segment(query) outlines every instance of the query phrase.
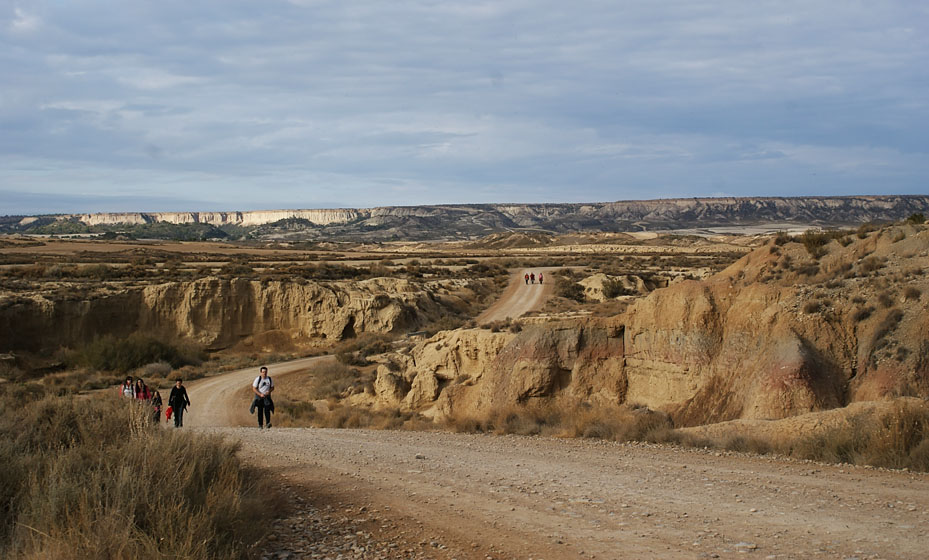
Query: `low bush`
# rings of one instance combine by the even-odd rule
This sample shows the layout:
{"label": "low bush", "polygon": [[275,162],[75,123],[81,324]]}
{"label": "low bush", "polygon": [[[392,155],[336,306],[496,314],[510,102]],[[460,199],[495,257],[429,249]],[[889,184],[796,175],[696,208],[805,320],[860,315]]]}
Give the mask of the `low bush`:
{"label": "low bush", "polygon": [[822,309],[822,303],[818,300],[812,300],[806,302],[803,307],[803,312],[807,314],[819,313]]}
{"label": "low bush", "polygon": [[391,335],[379,333],[363,333],[357,337],[344,341],[337,345],[333,350],[340,362],[347,365],[364,366],[369,364],[367,358],[373,355],[382,354],[388,352],[392,349],[391,345],[394,338]]}
{"label": "low bush", "polygon": [[818,259],[827,253],[825,246],[834,238],[827,232],[822,232],[810,230],[800,236],[800,241],[813,258]]}
{"label": "low bush", "polygon": [[537,435],[592,438],[616,441],[667,441],[671,426],[669,418],[664,414],[641,407],[627,406],[594,407],[587,405],[564,405],[552,403],[523,405],[518,405],[494,410],[481,418],[469,415],[455,416],[446,419],[446,427],[458,432],[488,432],[500,434]]}
{"label": "low bush", "polygon": [[151,336],[136,333],[124,338],[118,338],[110,335],[97,338],[92,342],[73,352],[67,358],[72,366],[82,366],[99,370],[125,372],[156,362],[165,362],[175,369],[187,365],[199,365],[203,360],[202,350],[191,345],[177,345],[168,343]]}
{"label": "low bush", "polygon": [[792,456],[820,461],[870,465],[891,468],[906,468],[922,471],[929,471],[929,408],[925,405],[918,407],[897,405],[893,411],[877,419],[855,417],[848,427],[837,428],[799,440],[789,445],[783,451]]}
{"label": "low bush", "polygon": [[869,318],[874,311],[874,307],[870,306],[858,308],[853,314],[852,319],[856,322],[860,322]]}
{"label": "low bush", "polygon": [[921,291],[918,287],[910,286],[904,289],[904,297],[905,301],[918,301],[921,296]]}
{"label": "low bush", "polygon": [[373,385],[373,374],[364,372],[339,360],[335,362],[329,361],[323,362],[312,370],[312,378],[309,389],[309,397],[313,399],[327,399],[345,396],[354,389],[360,392]]}
{"label": "low bush", "polygon": [[878,228],[875,224],[869,223],[860,225],[856,232],[858,239],[865,239],[869,233],[876,231]]}
{"label": "low bush", "polygon": [[872,273],[882,269],[885,265],[884,259],[874,256],[870,256],[859,262],[858,267],[861,272],[868,273]]}
{"label": "low bush", "polygon": [[275,424],[283,426],[353,429],[387,429],[428,430],[435,429],[435,425],[430,421],[413,412],[404,412],[397,409],[374,409],[344,404],[339,404],[319,410],[311,403],[282,401],[277,407]]}
{"label": "low bush", "polygon": [[622,281],[618,279],[610,279],[603,283],[603,295],[610,300],[620,296],[629,295],[636,293],[632,290],[627,289]]}
{"label": "low bush", "polygon": [[260,517],[274,508],[274,494],[266,476],[243,466],[236,456],[236,445],[217,438],[159,429],[149,421],[150,408],[134,401],[105,396],[89,399],[50,397],[24,403],[4,387],[4,408],[14,407],[16,413],[0,416],[0,518],[0,557],[28,559],[139,558],[244,558],[260,536],[269,521]]}
{"label": "low bush", "polygon": [[556,278],[555,287],[555,294],[560,297],[582,303],[585,301],[585,292],[583,286],[569,278],[560,276]]}

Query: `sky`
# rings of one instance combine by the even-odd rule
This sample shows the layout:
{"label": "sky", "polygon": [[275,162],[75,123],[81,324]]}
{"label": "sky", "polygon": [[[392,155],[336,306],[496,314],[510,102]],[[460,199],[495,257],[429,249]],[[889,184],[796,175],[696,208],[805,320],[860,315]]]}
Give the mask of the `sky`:
{"label": "sky", "polygon": [[155,2],[0,0],[0,215],[119,211],[208,211],[508,202],[584,202],[704,196],[779,196],[929,193],[929,3],[914,1],[719,0],[609,1],[488,1],[162,0]]}

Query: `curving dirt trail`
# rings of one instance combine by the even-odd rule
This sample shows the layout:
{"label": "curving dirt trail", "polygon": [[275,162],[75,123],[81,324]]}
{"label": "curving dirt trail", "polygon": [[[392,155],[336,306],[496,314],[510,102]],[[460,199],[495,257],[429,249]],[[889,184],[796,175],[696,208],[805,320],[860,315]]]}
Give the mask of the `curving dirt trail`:
{"label": "curving dirt trail", "polygon": [[[555,267],[543,267],[545,268],[525,269],[513,273],[509,285],[500,298],[477,318],[478,324],[484,324],[509,318],[515,319],[527,312],[536,309],[552,296],[554,281],[550,273],[559,268]],[[539,284],[538,280],[533,284],[526,284],[524,275],[533,273],[537,276],[542,272],[547,281]]]}
{"label": "curving dirt trail", "polygon": [[[894,558],[921,559],[929,556],[929,475],[641,444],[617,444],[599,441],[447,433],[281,428],[259,431],[247,412],[249,385],[258,372],[255,367],[189,383],[192,406],[184,422],[189,427],[237,439],[247,460],[271,468],[291,495],[295,510],[269,530],[266,558],[437,558],[448,559],[665,558],[863,559]],[[289,376],[310,374],[319,357],[269,365],[280,395],[286,393]]]}

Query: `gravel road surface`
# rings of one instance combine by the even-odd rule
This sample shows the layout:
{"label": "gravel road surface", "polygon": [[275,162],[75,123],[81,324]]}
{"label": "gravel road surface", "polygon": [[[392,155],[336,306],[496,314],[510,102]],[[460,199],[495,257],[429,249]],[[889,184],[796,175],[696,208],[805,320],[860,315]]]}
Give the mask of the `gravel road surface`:
{"label": "gravel road surface", "polygon": [[[183,428],[219,434],[240,441],[245,459],[271,469],[291,505],[268,532],[263,558],[399,559],[426,558],[449,559],[671,558],[858,559],[929,559],[929,475],[643,444],[619,444],[597,441],[447,433],[281,428],[259,431],[248,411],[249,389],[257,367],[191,382],[188,387],[192,404]],[[278,395],[286,394],[288,376],[310,374],[319,357],[270,366]]]}

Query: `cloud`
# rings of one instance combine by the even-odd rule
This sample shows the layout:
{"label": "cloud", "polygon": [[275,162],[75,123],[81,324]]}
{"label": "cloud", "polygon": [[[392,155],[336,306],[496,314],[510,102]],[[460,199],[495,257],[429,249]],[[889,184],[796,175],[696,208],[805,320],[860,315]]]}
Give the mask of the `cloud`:
{"label": "cloud", "polygon": [[26,33],[34,31],[41,25],[41,19],[35,15],[33,15],[18,7],[14,9],[14,16],[9,25],[10,29],[15,33]]}
{"label": "cloud", "polygon": [[343,206],[456,202],[605,200],[728,193],[758,195],[925,192],[929,138],[927,11],[915,4],[887,3],[834,6],[795,1],[626,3],[492,2],[466,3],[293,1],[256,4],[245,0],[168,1],[146,6],[78,1],[0,10],[8,34],[0,37],[0,73],[17,76],[0,93],[0,191],[74,193],[162,192],[184,204],[192,191],[202,203],[292,206],[336,201]]}

